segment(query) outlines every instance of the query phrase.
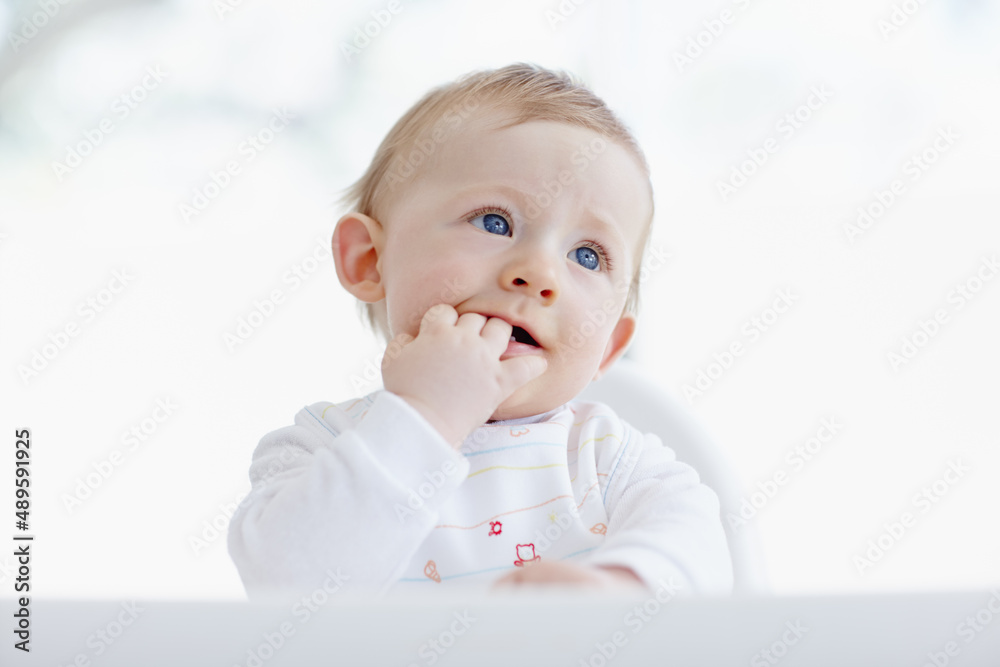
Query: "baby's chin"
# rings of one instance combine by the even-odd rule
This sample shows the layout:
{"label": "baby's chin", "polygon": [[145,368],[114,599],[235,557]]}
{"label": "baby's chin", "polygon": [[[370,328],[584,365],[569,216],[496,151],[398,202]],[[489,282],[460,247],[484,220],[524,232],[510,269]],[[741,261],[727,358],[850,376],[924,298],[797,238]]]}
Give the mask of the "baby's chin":
{"label": "baby's chin", "polygon": [[498,407],[490,418],[490,422],[525,418],[545,413],[559,407],[575,397],[580,391],[573,394],[557,395],[552,391],[536,390],[529,383],[515,392]]}

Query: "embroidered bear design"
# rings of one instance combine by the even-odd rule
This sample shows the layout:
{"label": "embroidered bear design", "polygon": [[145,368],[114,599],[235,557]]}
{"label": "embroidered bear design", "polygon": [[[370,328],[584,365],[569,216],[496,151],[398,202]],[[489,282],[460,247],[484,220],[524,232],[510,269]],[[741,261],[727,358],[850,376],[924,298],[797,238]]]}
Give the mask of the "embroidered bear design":
{"label": "embroidered bear design", "polygon": [[514,561],[514,565],[522,568],[525,564],[540,560],[540,556],[535,556],[535,546],[532,542],[528,544],[518,544],[516,548],[518,559]]}

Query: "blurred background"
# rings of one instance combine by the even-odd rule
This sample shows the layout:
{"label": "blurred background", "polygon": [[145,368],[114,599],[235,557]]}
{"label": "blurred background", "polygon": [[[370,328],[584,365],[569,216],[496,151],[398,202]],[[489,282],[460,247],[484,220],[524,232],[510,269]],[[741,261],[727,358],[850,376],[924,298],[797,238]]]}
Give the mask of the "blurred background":
{"label": "blurred background", "polygon": [[[289,424],[302,405],[368,394],[382,351],[337,280],[328,249],[342,190],[362,174],[387,129],[427,90],[469,71],[524,61],[573,72],[609,103],[635,132],[651,163],[657,213],[633,356],[690,410],[730,457],[745,486],[745,512],[725,519],[759,531],[773,593],[791,594],[960,589],[1000,585],[999,485],[1000,187],[1000,7],[978,0],[805,3],[780,0],[685,2],[570,0],[336,2],[45,0],[0,4],[0,293],[4,449],[12,453],[15,429],[31,428],[35,593],[50,596],[243,598],[243,588],[224,544],[228,516],[247,491],[250,456],[262,434]],[[14,558],[0,554],[0,591],[9,596]],[[13,479],[13,455],[0,461],[0,478]]]}

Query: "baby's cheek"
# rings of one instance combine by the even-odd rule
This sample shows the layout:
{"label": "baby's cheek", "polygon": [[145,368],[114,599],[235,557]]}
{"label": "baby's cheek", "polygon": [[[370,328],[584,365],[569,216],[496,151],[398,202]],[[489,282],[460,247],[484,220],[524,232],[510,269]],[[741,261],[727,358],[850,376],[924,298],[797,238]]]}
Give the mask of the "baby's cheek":
{"label": "baby's cheek", "polygon": [[394,301],[387,302],[388,320],[390,331],[395,335],[406,333],[415,337],[419,330],[419,325],[423,311],[409,299],[405,295],[397,297]]}

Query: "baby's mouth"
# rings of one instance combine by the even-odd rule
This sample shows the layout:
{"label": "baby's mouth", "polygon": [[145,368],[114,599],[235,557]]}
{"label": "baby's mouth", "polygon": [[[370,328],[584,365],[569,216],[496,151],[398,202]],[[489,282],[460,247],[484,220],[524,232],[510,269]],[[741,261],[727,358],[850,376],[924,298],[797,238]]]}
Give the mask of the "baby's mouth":
{"label": "baby's mouth", "polygon": [[519,342],[537,347],[541,347],[528,332],[519,326],[513,326],[510,341]]}

